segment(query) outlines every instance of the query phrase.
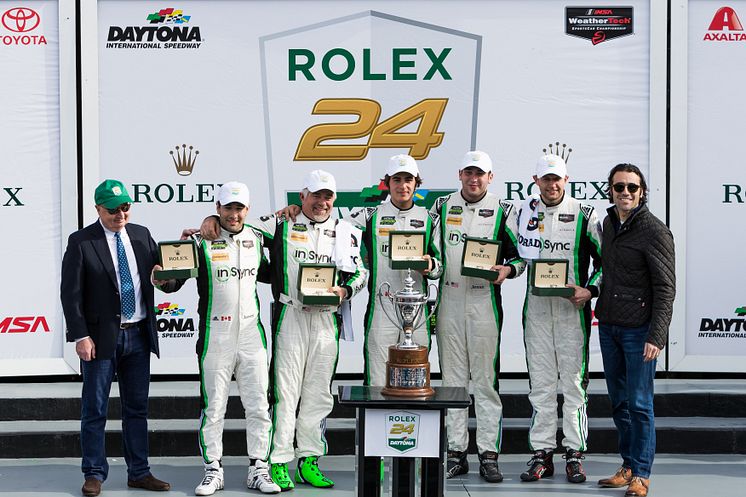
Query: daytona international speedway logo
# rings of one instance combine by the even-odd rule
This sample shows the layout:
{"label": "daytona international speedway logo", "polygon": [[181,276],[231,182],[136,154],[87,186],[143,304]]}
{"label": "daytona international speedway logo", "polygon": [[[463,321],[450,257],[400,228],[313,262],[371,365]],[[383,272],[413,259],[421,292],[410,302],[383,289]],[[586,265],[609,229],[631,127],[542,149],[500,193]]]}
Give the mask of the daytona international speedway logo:
{"label": "daytona international speedway logo", "polygon": [[185,15],[182,9],[166,8],[148,12],[144,17],[144,25],[113,25],[109,26],[105,44],[105,48],[142,50],[143,49],[199,49],[202,44],[202,38],[199,26],[193,25],[190,15]]}

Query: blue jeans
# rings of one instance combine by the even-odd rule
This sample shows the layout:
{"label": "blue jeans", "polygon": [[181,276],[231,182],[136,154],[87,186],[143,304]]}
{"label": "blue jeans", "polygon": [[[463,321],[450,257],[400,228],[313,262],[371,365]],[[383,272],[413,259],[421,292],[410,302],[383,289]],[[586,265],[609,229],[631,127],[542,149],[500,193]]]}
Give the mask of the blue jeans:
{"label": "blue jeans", "polygon": [[95,359],[91,361],[81,361],[83,384],[81,404],[81,434],[82,468],[85,478],[95,478],[101,481],[106,481],[109,468],[105,451],[105,428],[108,404],[112,381],[116,373],[119,386],[122,416],[122,435],[125,459],[128,470],[128,480],[139,480],[151,474],[148,462],[148,436],[147,419],[150,371],[150,350],[149,339],[144,325],[120,331],[114,359]]}
{"label": "blue jeans", "polygon": [[653,404],[654,398],[654,380],[657,360],[643,362],[643,352],[649,330],[649,324],[635,328],[607,325],[599,323],[599,337],[608,392],[611,402],[614,421],[618,431],[619,452],[622,457],[624,467],[631,468],[633,476],[649,478],[655,454],[656,439]]}

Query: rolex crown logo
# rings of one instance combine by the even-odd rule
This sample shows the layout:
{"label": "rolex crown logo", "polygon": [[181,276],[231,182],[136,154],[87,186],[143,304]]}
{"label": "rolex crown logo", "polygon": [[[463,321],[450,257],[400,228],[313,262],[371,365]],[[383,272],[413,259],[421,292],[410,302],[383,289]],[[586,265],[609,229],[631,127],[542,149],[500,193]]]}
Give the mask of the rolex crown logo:
{"label": "rolex crown logo", "polygon": [[554,143],[555,144],[550,143],[547,148],[542,149],[545,154],[550,154],[559,156],[567,163],[569,160],[569,156],[573,149],[571,148],[567,148],[567,144],[561,144],[561,151],[560,148],[560,142],[558,141]]}
{"label": "rolex crown logo", "polygon": [[184,144],[180,146],[175,146],[175,151],[170,151],[169,153],[172,157],[173,162],[177,172],[179,175],[186,176],[191,175],[193,169],[199,152],[198,150],[193,150],[195,147]]}

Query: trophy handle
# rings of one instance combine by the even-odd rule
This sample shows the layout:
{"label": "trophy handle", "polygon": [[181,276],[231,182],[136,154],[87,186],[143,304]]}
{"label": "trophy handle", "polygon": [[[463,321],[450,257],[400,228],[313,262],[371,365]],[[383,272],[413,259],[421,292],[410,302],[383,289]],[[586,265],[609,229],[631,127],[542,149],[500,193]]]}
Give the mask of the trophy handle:
{"label": "trophy handle", "polygon": [[401,326],[395,316],[392,316],[387,309],[386,298],[393,306],[393,300],[390,295],[390,284],[387,282],[383,282],[379,287],[377,292],[380,304],[383,311],[386,316],[391,322],[391,323],[400,328]]}
{"label": "trophy handle", "polygon": [[[429,314],[423,308],[423,312],[420,313],[415,323],[413,323],[413,330],[420,328],[429,318]],[[423,304],[425,306],[427,306],[427,302],[429,302],[432,296],[437,295],[437,286],[434,284],[429,284],[428,287],[427,297]],[[439,300],[435,298],[435,305],[433,308],[432,312],[435,313],[439,304]]]}
{"label": "trophy handle", "polygon": [[438,293],[438,287],[434,284],[429,284],[428,286],[427,301],[430,301],[432,296],[437,297],[433,300],[435,301],[435,305],[432,310],[432,314],[436,312],[439,305],[440,301]]}

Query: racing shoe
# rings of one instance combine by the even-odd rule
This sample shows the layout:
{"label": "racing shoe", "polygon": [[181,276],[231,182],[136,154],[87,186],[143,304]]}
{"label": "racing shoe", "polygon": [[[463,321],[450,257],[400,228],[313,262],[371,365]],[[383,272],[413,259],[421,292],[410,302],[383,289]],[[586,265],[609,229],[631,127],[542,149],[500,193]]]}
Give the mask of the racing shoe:
{"label": "racing shoe", "polygon": [[334,482],[323,474],[318,467],[318,455],[299,458],[297,469],[295,475],[295,481],[298,483],[307,483],[318,488],[328,488],[334,486]]}
{"label": "racing shoe", "polygon": [[214,494],[215,492],[224,488],[224,483],[223,468],[219,467],[209,467],[205,469],[205,473],[203,479],[195,489],[195,495],[200,496],[206,496]]}
{"label": "racing shoe", "polygon": [[272,480],[269,474],[269,467],[267,462],[258,459],[252,460],[252,464],[248,467],[247,486],[250,489],[256,489],[263,493],[272,494],[281,492],[280,486]]}
{"label": "racing shoe", "polygon": [[464,475],[469,472],[469,461],[466,460],[466,452],[462,452],[457,450],[448,450],[448,457],[446,469],[446,478],[453,478],[459,475]]}
{"label": "racing shoe", "polygon": [[271,466],[271,479],[280,487],[281,491],[288,491],[294,489],[294,484],[288,473],[288,468],[287,463],[272,463]]}
{"label": "racing shoe", "polygon": [[482,478],[488,482],[493,483],[499,483],[503,481],[503,476],[499,469],[498,462],[498,454],[493,451],[486,451],[478,455],[480,464],[479,473]]}
{"label": "racing shoe", "polygon": [[450,479],[463,474],[468,474],[469,468],[466,452],[456,451],[451,451],[449,450],[447,454],[447,467],[446,478]]}
{"label": "racing shoe", "polygon": [[544,477],[552,476],[554,472],[553,455],[553,450],[537,450],[528,462],[529,469],[520,475],[521,480],[527,482],[536,481]]}
{"label": "racing shoe", "polygon": [[586,475],[582,466],[582,461],[585,457],[582,452],[573,449],[567,448],[564,456],[563,457],[566,461],[566,476],[568,481],[572,483],[581,483],[586,481]]}

